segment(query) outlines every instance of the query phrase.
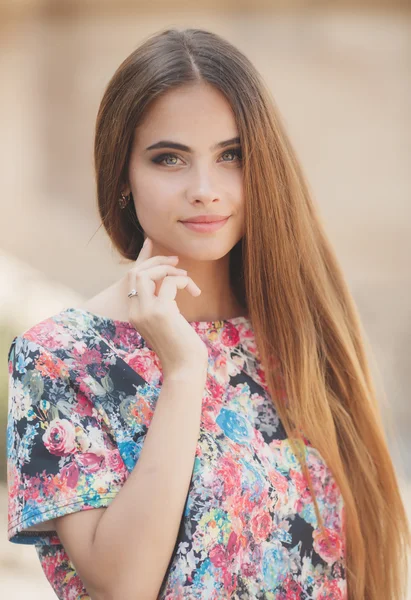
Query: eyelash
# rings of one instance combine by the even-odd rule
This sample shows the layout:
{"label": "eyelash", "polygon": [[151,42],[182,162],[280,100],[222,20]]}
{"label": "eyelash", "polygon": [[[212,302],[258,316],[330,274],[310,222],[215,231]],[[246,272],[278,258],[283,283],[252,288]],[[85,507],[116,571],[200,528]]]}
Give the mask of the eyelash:
{"label": "eyelash", "polygon": [[[166,158],[170,157],[174,157],[179,158],[176,154],[170,153],[164,153],[152,159],[152,162],[156,164],[161,164]],[[237,157],[240,162],[242,159],[242,154],[241,149],[237,148],[232,148],[234,149],[228,149],[223,152],[222,155],[229,153],[233,153]],[[233,161],[222,161],[225,162],[235,162]],[[171,166],[176,166],[174,165],[168,165]]]}

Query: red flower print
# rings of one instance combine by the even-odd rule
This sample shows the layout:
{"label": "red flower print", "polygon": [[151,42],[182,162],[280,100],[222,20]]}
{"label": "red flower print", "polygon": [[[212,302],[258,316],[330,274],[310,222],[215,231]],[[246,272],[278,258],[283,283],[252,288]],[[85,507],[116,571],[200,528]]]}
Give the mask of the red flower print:
{"label": "red flower print", "polygon": [[72,423],[66,419],[54,419],[50,423],[42,437],[45,446],[50,453],[59,456],[66,456],[72,453],[75,449],[75,429]]}
{"label": "red flower print", "polygon": [[36,367],[43,377],[49,377],[54,379],[60,375],[61,370],[58,364],[56,364],[51,355],[45,353],[41,353],[36,361]]}
{"label": "red flower print", "polygon": [[303,596],[304,591],[299,582],[297,582],[293,579],[292,575],[288,575],[282,585],[282,591],[279,593],[278,600],[300,600]]}
{"label": "red flower print", "polygon": [[228,566],[235,557],[237,553],[240,546],[240,541],[235,532],[231,532],[226,548],[223,544],[216,545],[210,552],[209,557],[213,564],[218,567]]}
{"label": "red flower print", "polygon": [[237,577],[232,575],[230,571],[230,567],[236,557],[241,546],[240,540],[235,532],[231,532],[226,549],[223,544],[219,544],[212,549],[209,554],[210,561],[217,567],[222,569],[223,576],[224,590],[230,596],[235,589],[237,584]]}
{"label": "red flower print", "polygon": [[223,331],[221,335],[221,340],[223,345],[227,347],[232,347],[237,346],[240,340],[238,330],[233,324],[229,323],[227,327]]}
{"label": "red flower print", "polygon": [[328,563],[326,564],[332,564],[342,556],[342,544],[340,536],[336,532],[326,528],[324,533],[319,529],[314,530],[313,535],[313,547],[316,553]]}
{"label": "red flower print", "polygon": [[[339,582],[334,578],[328,580],[322,585],[318,596],[317,595],[318,600],[345,600],[346,596],[345,591],[343,593],[340,587]],[[344,586],[345,589],[345,583]]]}

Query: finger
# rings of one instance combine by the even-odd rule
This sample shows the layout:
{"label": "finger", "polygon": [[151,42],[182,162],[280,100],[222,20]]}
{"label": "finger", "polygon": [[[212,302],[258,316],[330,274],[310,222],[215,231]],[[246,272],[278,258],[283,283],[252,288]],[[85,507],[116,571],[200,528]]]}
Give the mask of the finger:
{"label": "finger", "polygon": [[145,270],[152,267],[152,266],[164,264],[171,264],[175,266],[178,261],[178,257],[174,256],[153,256],[129,270],[139,269],[137,271]]}
{"label": "finger", "polygon": [[143,245],[137,258],[135,262],[135,264],[139,264],[144,261],[151,257],[152,247],[152,243],[151,239],[147,237],[145,240]]}
{"label": "finger", "polygon": [[201,294],[201,290],[194,282],[190,277],[182,276],[166,276],[164,279],[158,292],[158,298],[165,300],[174,300],[177,293],[177,289],[185,289],[194,296],[197,296]]}
{"label": "finger", "polygon": [[[159,265],[159,266],[136,272],[129,271],[128,278],[129,290],[135,289],[142,304],[151,300],[156,290],[156,286],[154,282],[163,279],[168,276],[182,276],[187,275],[187,271],[175,267],[170,265]],[[135,297],[133,296],[129,299],[135,301]]]}
{"label": "finger", "polygon": [[137,296],[133,296],[129,298],[129,301],[134,303],[137,302],[142,306],[151,301],[155,292],[156,286],[155,281],[153,280],[143,272],[135,274],[133,277],[130,272],[128,275],[129,293],[133,289],[137,291]]}
{"label": "finger", "polygon": [[[159,265],[150,268],[142,269],[135,273],[135,277],[138,277],[140,273],[145,275],[149,277],[153,280],[158,280],[167,276],[168,275],[187,275],[187,271],[170,265]],[[131,282],[133,279],[133,272],[131,275]]]}

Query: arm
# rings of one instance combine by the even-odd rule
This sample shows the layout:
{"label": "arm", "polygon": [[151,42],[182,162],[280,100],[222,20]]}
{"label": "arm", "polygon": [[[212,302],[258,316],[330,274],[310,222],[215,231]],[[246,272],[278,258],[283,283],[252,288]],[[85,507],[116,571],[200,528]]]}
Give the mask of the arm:
{"label": "arm", "polygon": [[191,478],[200,425],[202,398],[206,377],[206,368],[192,371],[180,371],[164,379],[156,408],[139,459],[123,487],[108,507],[79,512],[58,518],[55,522],[58,535],[93,600],[154,600],[157,596],[174,548]]}

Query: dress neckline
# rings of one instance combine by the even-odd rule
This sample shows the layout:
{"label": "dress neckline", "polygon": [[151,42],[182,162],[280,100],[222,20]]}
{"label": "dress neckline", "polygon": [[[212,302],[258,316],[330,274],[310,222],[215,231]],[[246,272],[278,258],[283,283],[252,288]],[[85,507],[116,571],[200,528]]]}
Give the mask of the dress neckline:
{"label": "dress neckline", "polygon": [[[228,319],[197,321],[188,321],[188,323],[198,329],[204,330],[213,329],[221,329],[229,324],[236,326],[250,324],[251,320],[249,316],[240,315],[242,316],[233,317]],[[73,307],[68,307],[62,311],[68,313],[79,313],[85,315],[94,320],[107,324],[111,324],[118,328],[126,328],[135,330],[135,327],[128,321],[126,321],[115,319],[95,313],[85,309]]]}

